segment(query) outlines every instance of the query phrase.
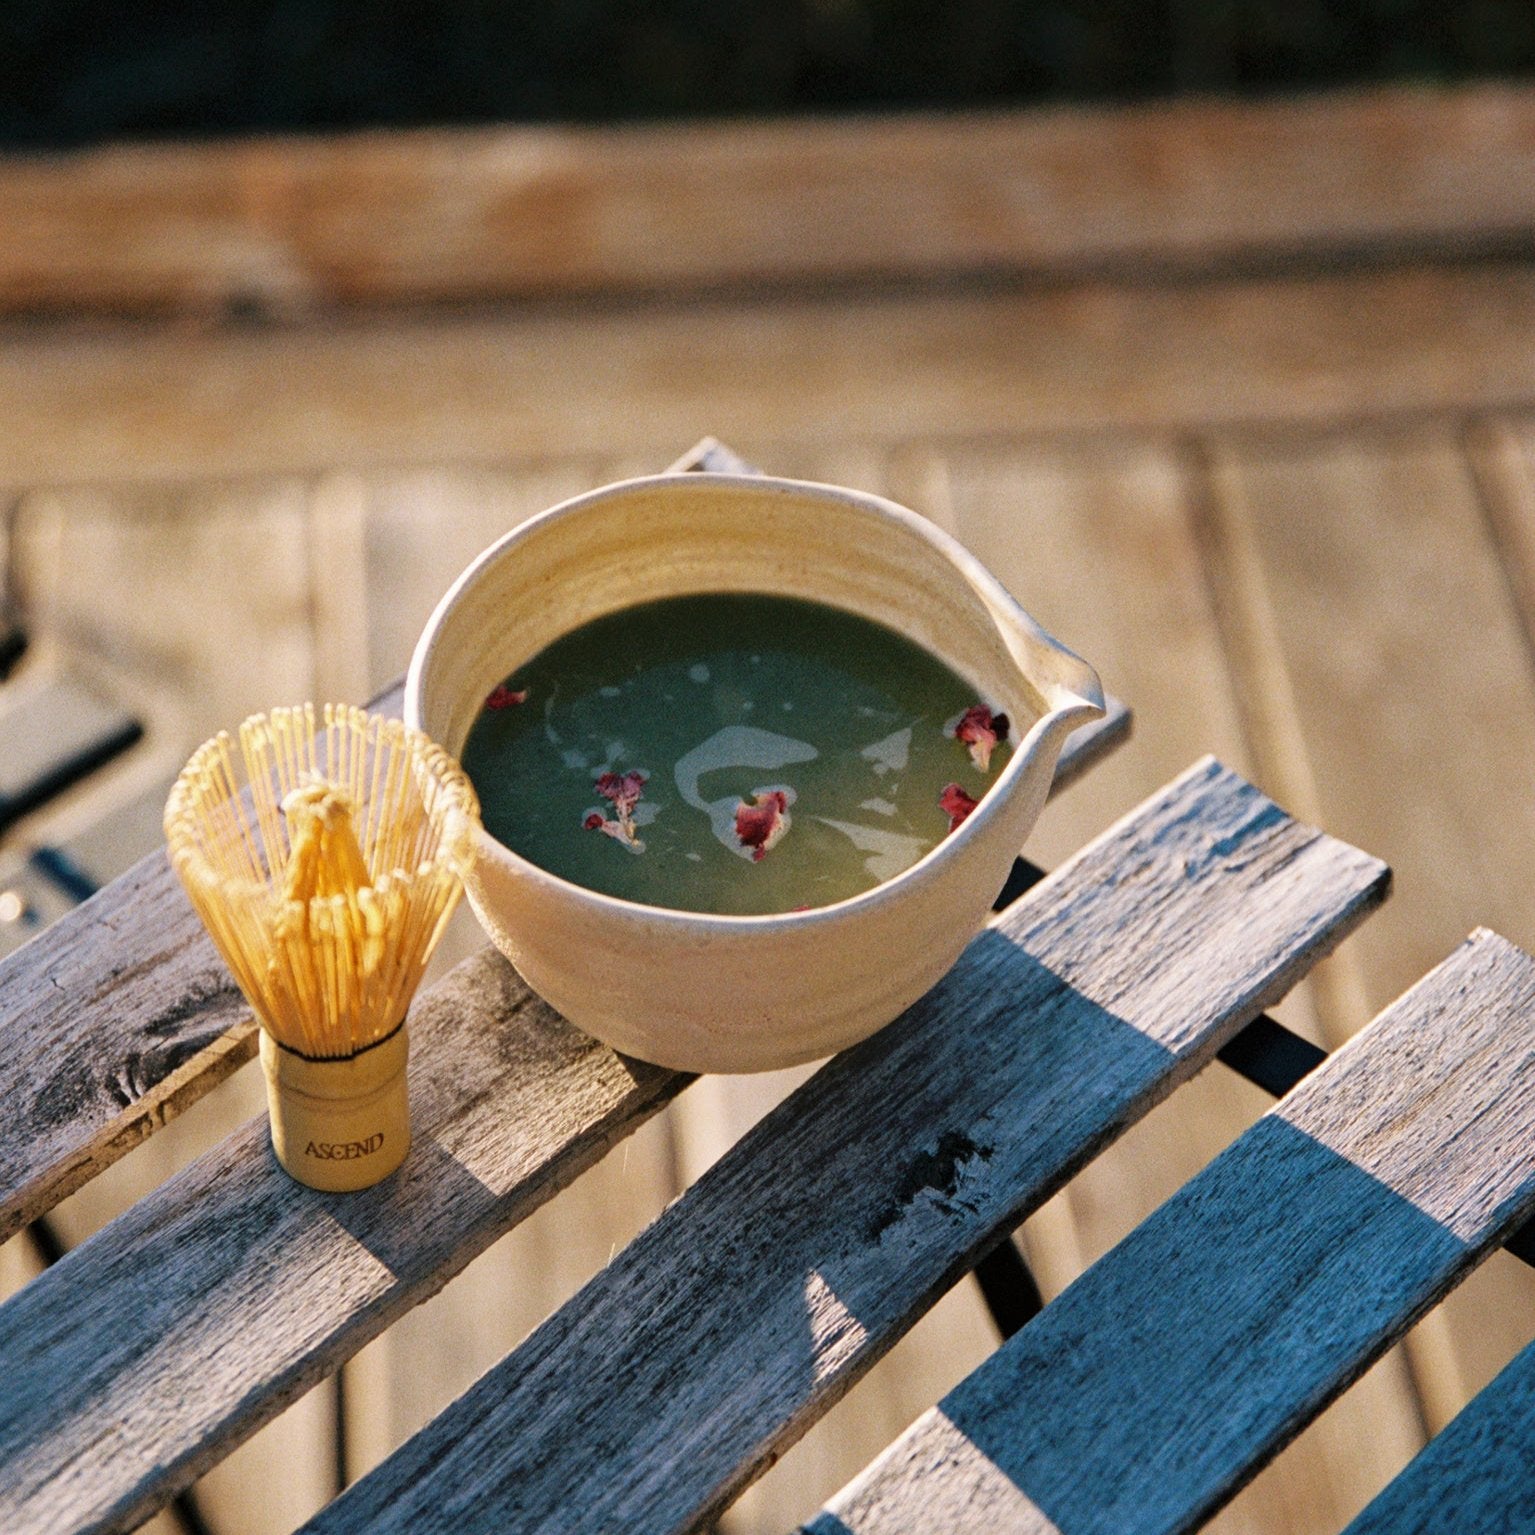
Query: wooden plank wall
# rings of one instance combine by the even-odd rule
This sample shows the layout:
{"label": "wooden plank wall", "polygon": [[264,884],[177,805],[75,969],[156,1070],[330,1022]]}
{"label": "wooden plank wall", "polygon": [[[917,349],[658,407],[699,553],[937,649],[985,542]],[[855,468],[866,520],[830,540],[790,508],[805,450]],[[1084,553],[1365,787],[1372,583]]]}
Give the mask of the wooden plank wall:
{"label": "wooden plank wall", "polygon": [[[1235,108],[1213,104],[971,120],[569,133],[425,135],[195,150],[154,147],[0,165],[0,225],[29,236],[0,242],[0,312],[72,314],[0,322],[0,487],[16,513],[9,555],[46,663],[92,666],[149,710],[163,766],[250,708],[310,693],[355,697],[399,671],[436,597],[479,547],[541,506],[602,480],[658,468],[707,430],[770,470],[882,489],[952,529],[1138,710],[1135,742],[1048,811],[1030,851],[1052,864],[1204,751],[1215,751],[1293,809],[1394,864],[1395,898],[1283,1013],[1299,1029],[1336,1044],[1478,923],[1535,944],[1535,811],[1526,787],[1535,745],[1535,213],[1535,93],[1481,86]],[[347,1471],[365,1470],[502,1354],[797,1080],[797,1075],[702,1081],[672,1110],[356,1359],[345,1373]],[[1333,1532],[1535,1329],[1535,1277],[1501,1254],[1260,1477],[1217,1522],[1221,1532]],[[1030,1222],[1023,1241],[1052,1295],[1262,1112],[1261,1096],[1218,1068],[1186,1088]],[[802,1518],[993,1347],[989,1323],[962,1286],[729,1514],[730,1531],[780,1530]],[[219,1532],[290,1529],[332,1490],[329,1386],[260,1433],[198,1490]],[[260,1105],[247,1071],[59,1211],[75,1240]],[[32,1261],[16,1244],[0,1250],[7,1285],[24,1282]],[[473,308],[389,306],[469,297]]]}

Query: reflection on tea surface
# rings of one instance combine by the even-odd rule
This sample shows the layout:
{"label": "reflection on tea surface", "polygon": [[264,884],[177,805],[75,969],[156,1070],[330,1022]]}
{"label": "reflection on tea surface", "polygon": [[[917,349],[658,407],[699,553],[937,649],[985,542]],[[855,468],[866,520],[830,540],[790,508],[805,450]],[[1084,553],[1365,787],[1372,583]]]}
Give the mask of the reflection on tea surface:
{"label": "reflection on tea surface", "polygon": [[863,892],[909,867],[948,834],[957,803],[979,798],[1011,754],[1006,720],[977,705],[973,688],[936,657],[890,629],[839,609],[793,598],[719,593],[666,599],[603,617],[557,640],[492,691],[461,754],[491,834],[533,863],[587,888],[652,905],[725,914],[763,914],[823,905]]}

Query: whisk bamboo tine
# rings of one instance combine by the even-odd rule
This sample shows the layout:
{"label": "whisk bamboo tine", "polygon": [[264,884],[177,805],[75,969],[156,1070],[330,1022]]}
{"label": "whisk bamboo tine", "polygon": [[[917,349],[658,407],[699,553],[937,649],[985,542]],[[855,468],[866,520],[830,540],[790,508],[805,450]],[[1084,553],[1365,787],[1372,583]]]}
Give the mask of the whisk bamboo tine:
{"label": "whisk bamboo tine", "polygon": [[[369,748],[370,733],[366,729],[360,735],[347,727],[338,712],[328,724],[328,736],[338,740],[338,762],[332,779],[343,788],[353,802],[360,805],[361,799],[358,764]],[[365,823],[357,827],[359,841],[366,847]]]}
{"label": "whisk bamboo tine", "polygon": [[[264,728],[248,720],[241,725],[240,746],[252,803],[259,828],[267,870],[278,877],[286,864],[287,846],[273,793],[270,769],[262,770],[261,736],[265,734]],[[230,802],[232,811],[239,803],[237,780],[226,749],[225,773],[230,785]]]}
{"label": "whisk bamboo tine", "polygon": [[390,751],[387,755],[383,816],[386,830],[382,851],[383,872],[393,871],[398,865],[398,852],[400,839],[404,831],[403,807],[400,802],[400,781],[402,777],[402,766],[399,754]]}
{"label": "whisk bamboo tine", "polygon": [[216,757],[206,765],[215,782],[215,793],[221,792],[227,796],[225,807],[228,813],[225,821],[229,842],[238,844],[247,856],[251,877],[260,878],[261,859],[249,824],[238,808],[238,781],[230,751],[230,740],[225,732],[216,737]]}
{"label": "whisk bamboo tine", "polygon": [[304,704],[302,711],[302,718],[298,725],[298,740],[301,752],[306,760],[306,768],[310,774],[321,776],[318,753],[320,734],[316,726],[316,716],[313,704]]}
{"label": "whisk bamboo tine", "polygon": [[323,774],[326,781],[344,788],[346,784],[344,764],[338,764],[338,756],[344,753],[346,746],[345,733],[336,726],[336,711],[333,706],[327,704],[323,711],[323,732],[325,763]]}

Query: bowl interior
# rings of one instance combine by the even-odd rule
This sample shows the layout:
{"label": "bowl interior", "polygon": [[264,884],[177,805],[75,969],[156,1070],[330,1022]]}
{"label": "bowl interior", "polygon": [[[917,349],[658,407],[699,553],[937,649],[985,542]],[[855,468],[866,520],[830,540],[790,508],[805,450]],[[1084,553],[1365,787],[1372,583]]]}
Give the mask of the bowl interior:
{"label": "bowl interior", "polygon": [[692,593],[741,591],[803,597],[848,609],[898,630],[937,655],[977,687],[977,696],[1013,717],[1020,738],[1050,707],[1059,653],[964,550],[915,515],[878,498],[795,482],[679,474],[627,482],[567,502],[514,531],[478,559],[445,596],[416,649],[407,685],[406,718],[457,755],[487,693],[504,676],[557,638],[597,617],[650,600]]}

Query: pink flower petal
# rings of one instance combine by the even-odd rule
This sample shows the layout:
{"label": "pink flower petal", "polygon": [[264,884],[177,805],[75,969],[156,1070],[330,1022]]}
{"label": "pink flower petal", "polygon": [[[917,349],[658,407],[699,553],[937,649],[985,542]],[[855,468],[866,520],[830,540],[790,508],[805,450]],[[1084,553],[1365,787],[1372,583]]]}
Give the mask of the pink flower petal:
{"label": "pink flower petal", "polygon": [[609,771],[600,774],[594,784],[595,791],[614,805],[617,819],[605,819],[596,812],[589,813],[583,824],[588,829],[600,830],[638,852],[643,851],[644,843],[638,838],[633,815],[635,807],[642,796],[646,775],[638,770],[621,775]]}
{"label": "pink flower petal", "polygon": [[620,819],[608,819],[595,812],[590,812],[583,821],[583,829],[599,831],[612,838],[634,853],[644,853],[645,843],[637,837],[633,821],[627,817]]}
{"label": "pink flower petal", "polygon": [[735,812],[735,830],[740,846],[751,849],[752,861],[761,861],[789,829],[788,801],[784,791],[774,790],[753,796],[754,804],[749,805],[743,800]]}
{"label": "pink flower petal", "polygon": [[956,783],[951,782],[944,787],[939,798],[939,805],[950,817],[949,831],[953,832],[962,824],[976,807],[979,802]]}
{"label": "pink flower petal", "polygon": [[991,755],[998,742],[1006,739],[1009,731],[1009,721],[1005,714],[994,715],[984,704],[975,704],[967,709],[954,730],[954,737],[967,745],[973,762],[980,772],[988,772]]}
{"label": "pink flower petal", "polygon": [[487,710],[498,711],[523,704],[528,696],[528,689],[514,690],[501,683],[485,699],[484,706]]}
{"label": "pink flower petal", "polygon": [[596,779],[594,787],[598,794],[612,803],[621,818],[631,815],[642,795],[647,778],[643,772],[635,770],[621,775],[611,772],[604,772]]}

